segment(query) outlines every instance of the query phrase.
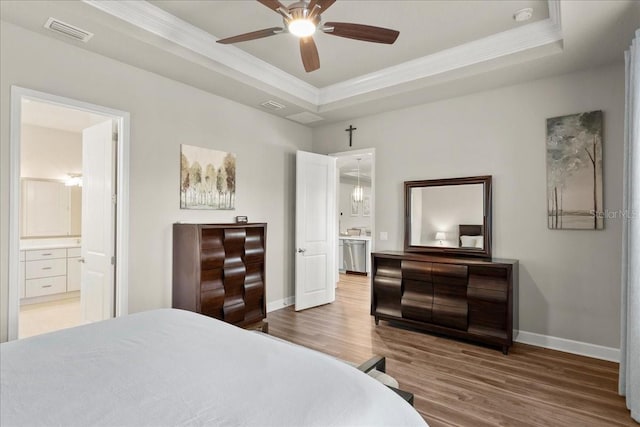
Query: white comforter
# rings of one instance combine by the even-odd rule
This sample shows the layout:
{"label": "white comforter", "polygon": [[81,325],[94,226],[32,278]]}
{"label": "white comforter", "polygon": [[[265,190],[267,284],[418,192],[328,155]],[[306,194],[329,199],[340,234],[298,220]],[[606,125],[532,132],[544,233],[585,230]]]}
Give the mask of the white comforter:
{"label": "white comforter", "polygon": [[320,353],[238,328],[210,318],[180,310],[165,309],[141,313],[31,338],[2,344],[0,348],[1,381],[0,396],[0,423],[3,427],[46,425],[69,426],[172,426],[197,425],[220,426],[420,426],[427,425],[413,408],[385,386],[348,365]]}

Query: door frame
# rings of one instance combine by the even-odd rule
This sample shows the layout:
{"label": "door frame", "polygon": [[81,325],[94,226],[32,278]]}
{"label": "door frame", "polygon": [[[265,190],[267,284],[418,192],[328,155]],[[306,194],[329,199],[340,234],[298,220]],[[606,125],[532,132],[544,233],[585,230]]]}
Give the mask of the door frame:
{"label": "door frame", "polygon": [[[376,157],[376,149],[374,147],[342,152],[331,153],[328,155],[336,158],[347,157],[354,157],[360,155],[370,155],[372,163],[371,170],[371,228],[370,251],[372,254],[375,249],[376,234],[375,233],[375,217],[376,213],[375,204],[375,179]],[[340,214],[339,203],[340,192],[339,169],[337,166],[336,171],[336,182],[337,186],[336,197],[337,198],[336,202],[335,229],[339,232],[339,226],[338,228]],[[336,268],[336,285],[339,280],[339,272]],[[372,261],[367,260],[367,264]],[[339,260],[338,259],[336,265],[338,265]]]}
{"label": "door frame", "polygon": [[116,264],[115,281],[115,317],[128,314],[128,272],[129,232],[129,155],[130,133],[130,114],[127,112],[13,85],[11,91],[9,166],[9,217],[7,234],[9,238],[8,291],[8,340],[14,340],[18,338],[20,298],[18,279],[20,234],[19,229],[20,203],[20,192],[21,104],[23,99],[38,101],[98,114],[109,117],[115,121],[118,130],[116,154],[116,222],[115,249]]}

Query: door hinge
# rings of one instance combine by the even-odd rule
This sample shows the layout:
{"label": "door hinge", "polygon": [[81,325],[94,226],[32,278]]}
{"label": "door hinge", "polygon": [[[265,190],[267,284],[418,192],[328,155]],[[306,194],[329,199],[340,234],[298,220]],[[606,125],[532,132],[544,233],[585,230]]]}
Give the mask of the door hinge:
{"label": "door hinge", "polygon": [[116,258],[117,257],[113,256],[111,258],[111,264],[115,266],[116,264]]}
{"label": "door hinge", "polygon": [[117,195],[115,194],[113,194],[111,198],[112,200],[112,202],[113,204],[117,204]]}

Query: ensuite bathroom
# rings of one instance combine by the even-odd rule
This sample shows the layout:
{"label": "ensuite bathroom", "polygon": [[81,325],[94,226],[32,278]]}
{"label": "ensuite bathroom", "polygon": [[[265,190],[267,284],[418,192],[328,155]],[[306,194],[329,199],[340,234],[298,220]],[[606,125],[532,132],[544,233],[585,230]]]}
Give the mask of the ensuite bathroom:
{"label": "ensuite bathroom", "polygon": [[88,206],[83,206],[83,180],[87,170],[83,165],[83,146],[89,137],[85,130],[100,123],[109,128],[109,139],[111,133],[110,118],[49,103],[26,99],[22,101],[21,110],[19,187],[20,199],[17,227],[19,231],[18,283],[15,289],[19,298],[10,300],[10,304],[18,304],[18,337],[23,338],[83,324],[82,281],[84,259],[82,250],[84,230],[91,225],[84,220]]}

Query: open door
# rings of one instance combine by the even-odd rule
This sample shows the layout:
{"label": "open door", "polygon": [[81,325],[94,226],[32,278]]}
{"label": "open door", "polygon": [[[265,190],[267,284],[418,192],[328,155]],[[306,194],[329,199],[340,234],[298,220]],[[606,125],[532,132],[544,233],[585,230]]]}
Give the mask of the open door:
{"label": "open door", "polygon": [[82,158],[83,164],[82,213],[81,280],[81,308],[84,322],[93,322],[113,317],[114,312],[115,230],[114,176],[115,148],[111,120],[83,129],[83,149]]}
{"label": "open door", "polygon": [[296,245],[295,306],[296,311],[332,302],[335,298],[335,252],[337,244],[337,232],[335,227],[336,177],[336,158],[298,150],[296,165]]}

